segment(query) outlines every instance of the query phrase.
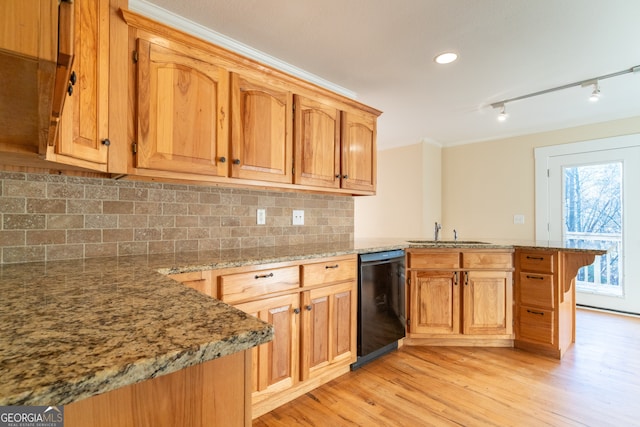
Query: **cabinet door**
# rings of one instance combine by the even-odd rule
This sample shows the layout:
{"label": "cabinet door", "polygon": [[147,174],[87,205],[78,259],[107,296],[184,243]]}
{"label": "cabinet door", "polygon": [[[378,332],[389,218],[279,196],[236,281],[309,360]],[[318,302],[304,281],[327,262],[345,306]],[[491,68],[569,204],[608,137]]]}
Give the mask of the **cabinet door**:
{"label": "cabinet door", "polygon": [[459,273],[448,271],[411,271],[409,315],[409,329],[410,333],[441,334],[460,334],[460,298]]}
{"label": "cabinet door", "polygon": [[325,187],[330,188],[339,188],[340,184],[340,111],[336,108],[296,95],[294,99],[295,106],[294,129],[294,183],[299,184]]}
{"label": "cabinet door", "polygon": [[347,189],[376,191],[376,117],[356,110],[342,111],[341,124],[341,137],[342,149],[341,166],[342,178],[341,187]]}
{"label": "cabinet door", "polygon": [[235,305],[235,307],[264,321],[273,325],[274,329],[273,341],[254,348],[252,364],[253,372],[253,403],[259,402],[274,392],[289,388],[298,382],[299,370],[299,327],[300,297],[298,292],[293,294],[259,300]]}
{"label": "cabinet door", "polygon": [[470,271],[464,273],[464,312],[463,329],[465,334],[484,335],[511,334],[513,330],[512,319],[512,273],[500,271]]}
{"label": "cabinet door", "polygon": [[48,159],[64,163],[101,170],[106,170],[109,143],[108,139],[109,47],[109,0],[74,2],[74,39],[75,54],[72,67],[73,92],[64,102],[64,107],[60,121],[58,138],[55,147],[55,156],[48,155]]}
{"label": "cabinet door", "polygon": [[138,38],[137,91],[137,146],[136,167],[141,168],[219,176],[227,176],[228,136],[228,72],[213,63],[213,57],[204,52],[155,37],[149,39]]}
{"label": "cabinet door", "polygon": [[355,361],[357,348],[356,333],[357,300],[355,296],[357,282],[353,281],[314,289],[303,293],[302,364],[301,379],[305,380],[321,374],[323,368],[339,362],[351,363]]}
{"label": "cabinet door", "polygon": [[252,79],[233,73],[231,79],[232,123],[231,130],[232,162],[231,177],[285,183],[292,183],[292,134],[293,98],[291,92],[265,82]]}

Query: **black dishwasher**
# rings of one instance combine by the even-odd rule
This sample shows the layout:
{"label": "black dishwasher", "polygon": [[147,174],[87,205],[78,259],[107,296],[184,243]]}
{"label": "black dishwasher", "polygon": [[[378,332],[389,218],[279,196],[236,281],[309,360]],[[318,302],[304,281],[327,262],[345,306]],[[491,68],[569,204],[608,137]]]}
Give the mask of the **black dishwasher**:
{"label": "black dishwasher", "polygon": [[359,255],[358,308],[357,360],[351,366],[352,371],[374,359],[397,348],[397,341],[405,336],[405,283],[404,250],[386,251]]}

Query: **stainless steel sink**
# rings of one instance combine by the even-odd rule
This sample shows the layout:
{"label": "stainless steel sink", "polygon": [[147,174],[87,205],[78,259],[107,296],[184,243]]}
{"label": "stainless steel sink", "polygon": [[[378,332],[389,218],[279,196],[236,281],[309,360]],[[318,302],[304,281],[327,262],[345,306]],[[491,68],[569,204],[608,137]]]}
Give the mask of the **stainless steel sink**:
{"label": "stainless steel sink", "polygon": [[467,241],[441,240],[408,240],[409,243],[417,244],[434,245],[485,245],[491,243],[479,241]]}

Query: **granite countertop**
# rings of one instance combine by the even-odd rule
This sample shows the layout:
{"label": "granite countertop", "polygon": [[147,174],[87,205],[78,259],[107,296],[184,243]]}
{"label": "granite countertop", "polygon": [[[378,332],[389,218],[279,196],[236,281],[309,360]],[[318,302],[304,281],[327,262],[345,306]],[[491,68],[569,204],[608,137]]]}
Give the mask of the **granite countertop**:
{"label": "granite countertop", "polygon": [[0,405],[62,405],[182,369],[200,363],[250,348],[270,340],[273,333],[271,326],[222,302],[204,295],[156,272],[150,267],[156,260],[145,257],[128,257],[7,265],[0,266],[0,290],[2,297],[0,311]]}
{"label": "granite countertop", "polygon": [[4,265],[0,265],[0,290],[3,302],[0,307],[0,405],[62,405],[162,375],[259,345],[272,339],[273,331],[271,326],[220,301],[201,294],[163,275],[169,274],[250,265],[418,247],[437,248],[544,248],[605,253],[601,250],[567,248],[548,242],[488,242],[484,239],[473,239],[481,243],[464,244],[460,242],[408,243],[408,239],[366,239],[353,242],[197,252]]}

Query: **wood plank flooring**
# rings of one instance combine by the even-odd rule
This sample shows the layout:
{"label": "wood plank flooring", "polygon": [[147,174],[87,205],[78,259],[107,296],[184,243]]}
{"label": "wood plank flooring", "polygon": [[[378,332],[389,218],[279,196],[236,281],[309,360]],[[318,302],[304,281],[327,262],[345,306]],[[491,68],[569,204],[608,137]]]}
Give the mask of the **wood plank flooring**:
{"label": "wood plank flooring", "polygon": [[579,309],[577,316],[577,342],[561,361],[509,348],[417,347],[404,347],[333,381],[255,420],[253,427],[272,426],[540,426],[640,426],[640,318],[617,315]]}

